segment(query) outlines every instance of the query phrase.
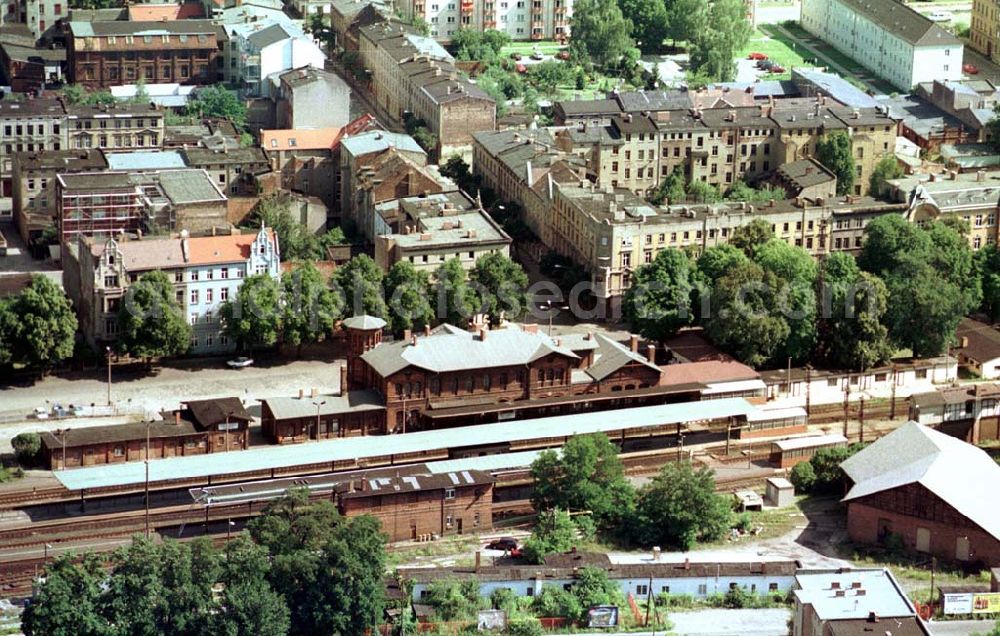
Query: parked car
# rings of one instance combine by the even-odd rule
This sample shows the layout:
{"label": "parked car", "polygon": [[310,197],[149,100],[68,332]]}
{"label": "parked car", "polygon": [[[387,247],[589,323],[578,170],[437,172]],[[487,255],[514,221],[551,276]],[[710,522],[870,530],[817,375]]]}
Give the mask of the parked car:
{"label": "parked car", "polygon": [[764,60],[768,59],[768,55],[758,52],[752,52],[748,55],[747,59],[752,60]]}
{"label": "parked car", "polygon": [[942,10],[936,10],[929,14],[928,17],[931,21],[936,22],[947,22],[953,20],[954,16],[951,12]]}
{"label": "parked car", "polygon": [[492,541],[486,545],[486,549],[499,550],[506,552],[512,552],[518,549],[518,542],[512,537],[502,537]]}
{"label": "parked car", "polygon": [[32,416],[36,419],[49,419],[49,412],[46,408],[42,407],[36,407],[33,409]]}
{"label": "parked car", "polygon": [[516,72],[520,74],[523,74],[527,72],[527,67],[523,64],[521,63],[517,63],[515,67]]}
{"label": "parked car", "polygon": [[770,70],[775,64],[774,62],[768,59],[759,60],[756,65],[758,69],[766,70]]}
{"label": "parked car", "polygon": [[227,367],[239,369],[249,367],[253,365],[254,361],[252,358],[246,357],[241,356],[230,360],[227,363]]}
{"label": "parked car", "polygon": [[768,69],[770,73],[780,74],[785,72],[785,70],[782,66],[775,64]]}
{"label": "parked car", "polygon": [[531,59],[538,61],[540,61],[544,59],[544,55],[540,52],[536,50],[530,55]]}
{"label": "parked car", "polygon": [[965,64],[962,68],[963,72],[967,74],[974,75],[979,73],[979,68],[972,64]]}
{"label": "parked car", "polygon": [[514,52],[510,54],[511,59],[518,61],[522,59],[522,57],[520,53]]}

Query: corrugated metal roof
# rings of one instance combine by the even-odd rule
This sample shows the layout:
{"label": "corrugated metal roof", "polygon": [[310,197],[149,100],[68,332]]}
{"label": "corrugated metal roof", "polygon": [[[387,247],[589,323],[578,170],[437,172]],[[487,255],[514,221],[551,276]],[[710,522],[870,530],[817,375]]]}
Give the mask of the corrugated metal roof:
{"label": "corrugated metal roof", "polygon": [[950,436],[911,421],[856,454],[842,464],[842,468],[854,484],[843,501],[852,501],[876,493],[915,483],[920,484],[995,538],[1000,539],[1000,506],[995,505],[996,484],[1000,482],[1000,467],[983,450]]}
{"label": "corrugated metal roof", "polygon": [[[149,462],[149,479],[153,482],[204,477],[243,471],[247,472],[432,450],[494,444],[549,437],[560,437],[630,428],[641,428],[746,415],[756,408],[740,397],[708,401],[680,403],[570,415],[386,436],[342,438],[297,445],[259,447],[239,452],[170,458]],[[84,468],[56,472],[55,477],[69,490],[144,483],[144,463],[137,462]]]}

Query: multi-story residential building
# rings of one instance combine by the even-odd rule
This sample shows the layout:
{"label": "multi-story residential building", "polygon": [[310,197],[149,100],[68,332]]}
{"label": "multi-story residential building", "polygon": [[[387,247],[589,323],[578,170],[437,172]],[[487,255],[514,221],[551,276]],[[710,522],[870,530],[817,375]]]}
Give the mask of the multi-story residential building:
{"label": "multi-story residential building", "polygon": [[349,211],[359,233],[368,240],[374,240],[384,228],[380,220],[378,207],[381,203],[411,196],[425,196],[457,189],[454,183],[440,175],[434,166],[423,166],[406,153],[390,147],[384,152],[366,155],[356,162],[356,172],[353,182]]}
{"label": "multi-story residential building", "polygon": [[929,83],[920,83],[915,91],[916,95],[959,121],[963,132],[967,133],[961,141],[982,142],[988,139],[987,123],[995,117],[994,109],[1000,101],[1000,92],[989,80],[973,80],[957,82],[944,82],[936,80]]}
{"label": "multi-story residential building", "polygon": [[56,214],[60,243],[74,243],[78,236],[111,237],[124,233],[150,232],[158,230],[187,230],[197,232],[211,231],[215,228],[228,226],[226,197],[204,170],[178,169],[150,172],[110,172],[59,174],[56,179]]}
{"label": "multi-story residential building", "polygon": [[282,188],[319,197],[330,206],[333,202],[338,166],[335,160],[335,149],[341,137],[341,128],[323,128],[307,130],[294,130],[290,129],[261,131],[261,143],[268,155],[271,170],[279,174]]}
{"label": "multi-story residential building", "polygon": [[[427,165],[427,157],[425,152],[412,138],[407,135],[382,131],[369,131],[342,139],[339,145],[339,177],[337,181],[340,185],[339,207],[341,216],[363,228],[364,224],[359,217],[359,201],[356,193],[360,191],[359,180],[363,166],[371,164],[377,156],[390,151],[404,157],[413,165],[422,167]],[[406,195],[413,194],[407,189]]]}
{"label": "multi-story residential building", "polygon": [[69,76],[72,81],[90,88],[100,88],[143,80],[149,83],[164,82],[178,82],[184,84],[215,84],[220,76],[217,59],[221,48],[216,26],[211,20],[177,20],[158,22],[132,22],[122,21],[92,22],[70,21],[69,26],[68,56]]}
{"label": "multi-story residential building", "polygon": [[67,106],[66,123],[65,127],[67,148],[74,149],[87,149],[94,148],[112,150],[154,149],[163,146],[164,130],[164,111],[151,104],[135,104],[118,103],[110,105],[106,104],[92,105],[79,104]]}
{"label": "multi-story residential building", "polygon": [[480,257],[494,252],[509,256],[511,239],[495,221],[475,202],[458,190],[430,195],[389,200],[376,206],[375,260],[386,272],[398,261],[409,261],[416,269],[432,273],[446,261],[457,257],[466,269],[471,269]]}
{"label": "multi-story residential building", "polygon": [[1000,190],[995,179],[987,172],[961,173],[951,171],[945,175],[935,174],[913,175],[889,182],[889,193],[896,201],[907,204],[907,218],[920,226],[946,216],[957,217],[968,225],[967,238],[971,247],[976,250],[998,242],[998,218],[1000,214]]}
{"label": "multi-story residential building", "polygon": [[973,0],[969,40],[972,48],[986,56],[990,60],[994,62],[1000,62],[1000,45],[998,45],[998,37],[1000,37],[1000,12],[995,3],[988,0]]}
{"label": "multi-story residential building", "polygon": [[13,171],[13,158],[15,153],[60,150],[65,147],[65,121],[66,109],[62,100],[50,99],[35,99],[22,102],[0,101],[0,188],[0,219],[12,217]]}
{"label": "multi-story residential building", "polygon": [[348,84],[336,74],[321,69],[308,66],[291,70],[280,75],[279,90],[275,93],[277,128],[295,129],[341,128],[351,121],[350,112],[351,90]]}
{"label": "multi-story residential building", "polygon": [[256,31],[240,34],[237,43],[238,55],[238,80],[245,96],[254,97],[266,97],[272,95],[271,76],[293,69],[307,67],[323,68],[326,60],[325,54],[314,41],[290,23],[276,23]]}
{"label": "multi-story residential building", "polygon": [[236,346],[224,334],[219,317],[221,305],[236,296],[243,281],[247,276],[265,274],[277,280],[280,275],[279,249],[275,235],[266,227],[253,234],[227,234],[216,236],[191,237],[184,231],[179,236],[133,239],[118,237],[79,237],[69,245],[64,262],[67,292],[78,311],[81,331],[91,345],[101,347],[116,341],[119,310],[131,284],[149,271],[164,271],[174,283],[176,298],[193,330],[190,354],[232,351]]}
{"label": "multi-story residential building", "polygon": [[330,14],[331,28],[335,38],[335,46],[346,51],[358,51],[359,45],[357,37],[359,28],[378,22],[388,21],[393,12],[391,4],[380,0],[332,0]]}
{"label": "multi-story residential building", "polygon": [[392,119],[401,120],[405,111],[409,110],[409,87],[405,84],[407,79],[401,66],[405,62],[413,60],[435,60],[450,62],[454,59],[441,45],[431,38],[420,36],[412,33],[412,26],[386,22],[373,24],[360,29],[359,55],[364,66],[371,74],[371,89],[375,101]]}
{"label": "multi-story residential building", "polygon": [[958,80],[962,79],[963,46],[960,40],[937,24],[903,3],[893,2],[872,2],[868,0],[804,0],[801,9],[801,23],[804,28],[900,89],[908,92],[915,84],[936,80]]}
{"label": "multi-story residential building", "polygon": [[443,42],[449,42],[459,29],[486,30],[498,30],[505,33],[515,40],[568,40],[573,4],[572,0],[514,0],[508,1],[486,0],[404,0],[396,6],[401,14],[408,18],[421,17],[430,27],[430,36]]}
{"label": "multi-story residential building", "polygon": [[13,200],[14,217],[22,240],[27,244],[40,237],[47,228],[55,226],[57,210],[55,190],[57,175],[104,170],[108,168],[108,163],[103,154],[95,149],[83,150],[56,150],[15,153],[13,163]]}
{"label": "multi-story residential building", "polygon": [[271,170],[265,151],[258,147],[244,147],[233,149],[226,147],[219,149],[200,147],[189,147],[180,151],[187,167],[205,170],[219,189],[232,196],[248,196],[256,194],[257,185],[254,176]]}
{"label": "multi-story residential building", "polygon": [[233,85],[239,83],[240,57],[239,40],[270,25],[277,24],[289,24],[292,29],[302,31],[302,22],[292,18],[285,13],[280,2],[273,4],[263,0],[246,0],[239,5],[214,10],[214,22],[219,25],[224,33],[222,40],[222,81],[228,85]]}
{"label": "multi-story residential building", "polygon": [[36,40],[42,38],[59,20],[63,19],[69,14],[70,4],[64,0],[27,0],[22,2],[21,7],[23,14],[23,19],[31,33]]}

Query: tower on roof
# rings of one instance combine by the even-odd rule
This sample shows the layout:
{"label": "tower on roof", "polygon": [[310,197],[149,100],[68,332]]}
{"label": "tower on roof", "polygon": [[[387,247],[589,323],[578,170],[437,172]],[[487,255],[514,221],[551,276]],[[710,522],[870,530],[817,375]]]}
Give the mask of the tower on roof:
{"label": "tower on roof", "polygon": [[347,370],[346,387],[342,386],[340,391],[362,389],[368,386],[366,375],[366,365],[362,362],[361,357],[364,353],[377,346],[382,342],[383,331],[387,324],[383,319],[365,314],[344,319],[342,325],[347,337],[346,366]]}

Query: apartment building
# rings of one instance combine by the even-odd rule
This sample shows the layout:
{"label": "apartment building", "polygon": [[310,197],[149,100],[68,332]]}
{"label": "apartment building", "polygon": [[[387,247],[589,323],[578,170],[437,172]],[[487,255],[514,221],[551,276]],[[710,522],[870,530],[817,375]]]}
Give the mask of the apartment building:
{"label": "apartment building", "polygon": [[968,230],[966,236],[971,247],[975,250],[998,242],[998,212],[1000,205],[1000,181],[990,173],[983,171],[972,173],[959,173],[952,171],[945,174],[919,174],[891,181],[889,185],[889,193],[896,201],[907,204],[907,219],[919,225],[924,225],[946,216],[959,218],[967,224]]}
{"label": "apartment building", "polygon": [[16,153],[25,152],[58,151],[65,147],[65,123],[66,109],[62,100],[50,99],[32,99],[22,102],[0,101],[0,175],[0,219],[8,219],[13,215],[12,194],[13,157]]}
{"label": "apartment building", "polygon": [[936,80],[958,80],[962,79],[963,46],[961,41],[934,22],[903,3],[887,1],[881,2],[866,0],[803,0],[801,10],[801,24],[807,31],[820,38],[898,88],[908,92],[915,84]]}
{"label": "apartment building", "polygon": [[357,51],[359,47],[356,30],[374,23],[388,21],[393,12],[390,3],[379,0],[331,0],[330,21],[335,40],[335,46],[346,51]]}
{"label": "apartment building", "polygon": [[26,24],[32,35],[36,40],[41,38],[60,20],[69,15],[70,3],[65,0],[26,0],[21,3],[22,21]]}
{"label": "apartment building", "polygon": [[124,233],[185,230],[203,232],[219,227],[228,227],[227,212],[227,199],[204,170],[177,169],[148,172],[94,172],[57,175],[55,188],[57,226],[61,244],[74,243],[79,236],[112,237]]}
{"label": "apartment building", "polygon": [[478,31],[497,30],[505,33],[515,40],[552,40],[565,41],[569,38],[573,4],[571,0],[401,0],[396,9],[407,18],[420,17],[430,26],[430,36],[442,42],[449,42],[459,29],[470,29]]}
{"label": "apartment building", "polygon": [[[408,135],[382,131],[370,131],[344,138],[340,143],[340,152],[339,159],[340,209],[342,217],[355,223],[363,234],[370,225],[363,222],[359,212],[365,197],[358,198],[357,194],[364,190],[359,181],[364,167],[374,163],[377,157],[386,153],[398,154],[414,166],[423,167],[427,165],[427,156],[423,149]],[[403,195],[415,194],[407,189]],[[386,199],[393,198],[390,194]]]}
{"label": "apartment building", "polygon": [[498,253],[509,256],[511,239],[503,230],[478,204],[459,190],[434,194],[388,200],[376,206],[375,262],[386,272],[398,261],[408,261],[418,270],[432,274],[446,261],[457,258],[466,269],[471,269],[479,258],[487,254]]}
{"label": "apartment building", "polygon": [[267,97],[272,95],[272,77],[292,69],[307,67],[323,68],[326,60],[325,54],[315,42],[292,23],[276,23],[256,31],[240,34],[236,43],[238,59],[238,74],[236,78],[240,85],[244,95],[248,97]]}
{"label": "apartment building", "polygon": [[109,165],[103,154],[95,149],[82,150],[51,150],[43,152],[23,152],[14,154],[12,180],[13,190],[12,199],[15,222],[22,239],[27,245],[39,238],[47,228],[55,226],[57,211],[55,189],[57,175],[106,170]]}
{"label": "apartment building", "polygon": [[287,15],[282,9],[280,3],[274,4],[257,0],[249,0],[239,5],[215,10],[213,20],[222,31],[222,60],[221,73],[222,81],[228,85],[238,84],[241,60],[241,52],[238,45],[240,39],[274,24],[288,24],[293,29],[301,31],[302,22]]}
{"label": "apartment building", "polygon": [[305,66],[282,73],[279,78],[279,87],[275,94],[277,127],[288,129],[340,128],[347,125],[351,120],[350,112],[351,90],[348,84],[336,74],[314,67]]}
{"label": "apartment building", "polygon": [[139,104],[117,103],[112,105],[104,104],[90,105],[86,104],[66,105],[66,147],[72,149],[133,150],[138,149],[153,149],[162,147],[165,129],[164,111],[151,104]]}
{"label": "apartment building", "polygon": [[260,147],[244,147],[233,149],[225,148],[219,149],[203,147],[190,147],[179,151],[187,167],[205,170],[219,189],[231,196],[250,196],[258,194],[255,176],[269,171],[270,167],[267,156]]}
{"label": "apartment building", "polygon": [[969,41],[973,49],[981,53],[994,62],[1000,62],[1000,52],[998,44],[998,37],[1000,37],[1000,10],[995,3],[990,0],[973,0]]}
{"label": "apartment building", "polygon": [[378,210],[379,205],[385,202],[412,196],[428,196],[432,194],[456,190],[457,186],[449,180],[441,176],[436,167],[421,165],[418,159],[393,147],[383,152],[368,155],[355,162],[356,175],[353,181],[350,209],[358,232],[369,241],[374,241],[384,229]]}
{"label": "apartment building", "polygon": [[221,50],[218,28],[211,20],[176,20],[149,22],[105,21],[86,22],[74,21],[69,22],[68,55],[68,71],[71,81],[95,89],[134,82],[141,79],[148,83],[173,82],[184,84],[215,84],[220,77],[217,59]]}
{"label": "apartment building", "polygon": [[176,236],[132,240],[121,237],[77,237],[69,245],[64,262],[67,292],[77,308],[81,331],[90,344],[99,348],[117,340],[118,313],[129,286],[146,272],[163,271],[174,281],[176,298],[193,330],[190,353],[199,354],[232,351],[236,346],[224,334],[219,318],[220,306],[235,296],[246,276],[265,274],[277,280],[280,275],[280,260],[277,239],[269,229],[263,228],[254,234],[231,234],[195,237],[183,232]]}

